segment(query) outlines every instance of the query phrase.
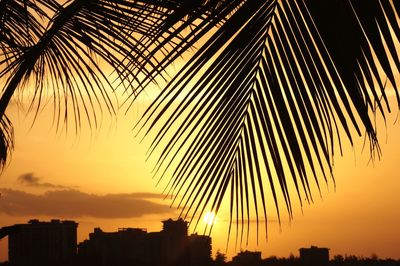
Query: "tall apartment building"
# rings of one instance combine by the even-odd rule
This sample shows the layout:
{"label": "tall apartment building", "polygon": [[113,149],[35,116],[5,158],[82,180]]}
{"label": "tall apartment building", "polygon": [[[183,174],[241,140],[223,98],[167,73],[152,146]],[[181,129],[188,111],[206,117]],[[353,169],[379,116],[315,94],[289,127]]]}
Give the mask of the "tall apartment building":
{"label": "tall apartment building", "polygon": [[12,226],[1,228],[8,235],[9,257],[9,263],[13,266],[24,266],[39,265],[43,266],[52,265],[59,265],[57,266],[68,265],[75,258],[77,251],[77,223],[73,221],[68,221],[52,220],[49,222],[41,222],[37,220],[31,220],[26,224],[17,224]]}

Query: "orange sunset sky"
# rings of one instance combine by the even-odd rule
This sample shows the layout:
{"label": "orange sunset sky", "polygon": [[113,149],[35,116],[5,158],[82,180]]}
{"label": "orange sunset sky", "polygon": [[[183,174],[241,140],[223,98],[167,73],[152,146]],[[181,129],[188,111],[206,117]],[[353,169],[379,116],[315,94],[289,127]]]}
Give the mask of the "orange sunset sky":
{"label": "orange sunset sky", "polygon": [[[42,110],[32,127],[33,113],[26,113],[28,103],[24,100],[13,101],[6,111],[14,125],[16,146],[9,164],[0,176],[0,227],[25,222],[34,217],[41,220],[60,219],[70,219],[78,222],[78,241],[84,240],[95,226],[107,231],[114,231],[122,227],[138,227],[153,231],[161,230],[161,221],[170,218],[176,219],[180,213],[174,207],[170,208],[171,201],[162,197],[163,185],[156,186],[157,181],[151,174],[157,154],[146,161],[146,154],[151,138],[136,137],[133,128],[158,90],[148,90],[139,97],[126,115],[123,108],[116,117],[103,116],[102,125],[97,129],[89,130],[85,125],[77,136],[73,130],[57,132],[53,124],[52,107],[48,106]],[[227,246],[227,233],[230,209],[226,205],[217,216],[212,233],[213,255],[218,250],[227,254],[229,258],[242,249],[262,251],[262,257],[298,255],[298,248],[314,245],[330,248],[331,258],[334,254],[365,256],[376,254],[381,258],[400,258],[400,146],[400,131],[399,112],[396,108],[395,96],[389,93],[394,111],[387,116],[386,124],[378,118],[378,134],[383,154],[382,159],[371,162],[368,148],[363,149],[363,137],[357,138],[353,148],[343,135],[343,157],[336,152],[334,171],[336,189],[331,179],[321,185],[322,197],[314,190],[314,203],[300,208],[293,192],[294,208],[294,218],[291,222],[284,214],[280,225],[273,208],[269,211],[268,232],[268,242],[261,225],[257,244],[256,225],[253,221],[247,246],[245,242],[235,245],[234,235]],[[7,260],[7,239],[1,239],[0,244],[0,261]],[[205,222],[196,230],[200,235]]]}

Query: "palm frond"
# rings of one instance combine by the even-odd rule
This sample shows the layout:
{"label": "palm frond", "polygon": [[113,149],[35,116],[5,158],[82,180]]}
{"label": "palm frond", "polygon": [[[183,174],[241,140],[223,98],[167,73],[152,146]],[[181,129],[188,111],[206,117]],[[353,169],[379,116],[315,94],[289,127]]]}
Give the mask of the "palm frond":
{"label": "palm frond", "polygon": [[13,127],[10,120],[5,116],[4,115],[0,122],[0,170],[1,172],[4,168],[7,162],[7,160],[11,154],[14,147],[14,136]]}
{"label": "palm frond", "polygon": [[[328,176],[332,176],[332,166],[336,148],[341,149],[343,134],[352,145],[354,132],[359,136],[365,131],[370,141],[371,152],[379,151],[376,133],[372,121],[372,115],[378,107],[382,116],[389,109],[385,88],[377,70],[380,65],[394,87],[393,68],[387,61],[388,56],[396,57],[395,45],[400,41],[390,33],[398,35],[398,7],[391,1],[370,0],[367,5],[358,1],[319,1],[315,0],[295,1],[267,1],[246,1],[196,53],[147,110],[138,125],[145,135],[156,133],[149,151],[149,157],[157,150],[160,156],[154,170],[161,179],[168,175],[166,193],[175,196],[175,202],[182,210],[182,215],[198,221],[206,209],[218,211],[225,197],[230,197],[231,219],[241,220],[236,229],[242,240],[244,232],[250,230],[249,220],[254,216],[259,220],[260,215],[267,225],[267,204],[274,205],[279,218],[281,200],[286,207],[289,217],[292,218],[292,186],[300,203],[313,201],[312,187],[320,188],[320,178],[328,184]],[[381,98],[385,99],[386,106],[382,105]],[[374,81],[378,81],[379,87],[374,86]]]}
{"label": "palm frond", "polygon": [[[230,17],[243,2],[236,0],[232,1],[220,0],[196,1],[188,1],[177,1],[170,7],[171,12],[164,19],[160,20],[159,25],[154,25],[152,34],[143,36],[141,41],[143,45],[138,51],[135,56],[124,61],[123,66],[129,68],[126,77],[133,90],[130,94],[127,100],[132,99],[130,106],[138,95],[143,91],[149,83],[155,81],[156,77],[164,77],[168,66],[190,49],[203,37],[213,31]],[[144,79],[136,79],[141,73],[145,73]]]}
{"label": "palm frond", "polygon": [[[327,5],[317,1],[307,1],[307,5],[310,13],[315,22],[318,32],[321,36],[342,81],[348,89],[348,93],[351,93],[350,97],[360,99],[354,94],[362,94],[367,107],[374,109],[376,103],[383,116],[383,109],[380,98],[383,97],[383,102],[390,111],[388,100],[386,96],[384,82],[378,72],[378,65],[383,68],[387,78],[394,87],[396,84],[392,68],[389,62],[389,58],[392,58],[395,64],[395,68],[400,69],[400,61],[395,47],[400,39],[400,30],[398,22],[399,17],[392,5],[395,1],[386,0],[382,1],[370,1],[362,4],[358,1],[338,1],[334,0]],[[378,62],[375,62],[373,55],[377,56]],[[378,88],[375,88],[374,79],[378,84]],[[395,88],[398,102],[400,99]],[[395,36],[392,36],[392,30]],[[386,46],[389,52],[386,52]]]}
{"label": "palm frond", "polygon": [[[0,79],[6,81],[0,100],[0,117],[5,117],[5,111],[12,97],[19,87],[21,96],[27,95],[31,102],[28,111],[35,111],[35,120],[42,106],[53,104],[54,122],[58,130],[62,125],[67,129],[70,121],[74,122],[76,132],[82,127],[82,121],[86,121],[91,128],[99,126],[99,116],[103,115],[104,109],[110,114],[114,114],[117,100],[113,100],[110,95],[116,88],[108,74],[114,70],[117,77],[123,80],[123,75],[128,68],[121,64],[121,60],[136,56],[140,59],[143,51],[141,42],[144,36],[150,36],[171,11],[166,4],[172,7],[171,1],[92,0],[86,1],[70,0],[61,5],[55,0],[22,1],[18,0],[1,0],[0,25],[2,27],[0,44],[2,48],[0,56]],[[4,154],[8,154],[10,150],[5,145],[0,151]]]}
{"label": "palm frond", "polygon": [[[76,130],[80,127],[82,118],[86,117],[91,127],[97,125],[98,121],[97,117],[105,104],[107,112],[114,113],[113,102],[109,95],[113,88],[103,68],[113,68],[119,71],[121,58],[126,58],[136,46],[140,46],[140,35],[152,31],[152,21],[164,16],[164,12],[169,12],[158,6],[149,4],[144,1],[122,1],[118,0],[88,1],[67,1],[64,6],[54,7],[55,14],[50,20],[46,29],[35,44],[25,46],[18,55],[14,57],[0,73],[0,78],[9,78],[1,99],[1,114],[3,114],[8,103],[16,88],[21,85],[33,80],[34,86],[31,109],[38,111],[45,95],[53,96],[54,113],[57,119],[57,126],[62,121],[68,121],[68,116],[72,114],[76,126]],[[53,7],[49,1],[49,8]]]}
{"label": "palm frond", "polygon": [[[42,0],[35,2],[27,0],[26,1],[14,0],[2,0],[0,3],[0,70],[3,69],[3,65],[7,65],[11,63],[23,53],[23,49],[34,45],[42,35],[44,30],[40,18],[46,17],[47,15],[42,8],[49,6],[37,4],[43,2]],[[52,0],[45,0],[48,2],[52,2]]]}
{"label": "palm frond", "polygon": [[35,14],[38,16],[44,15],[41,9],[35,3],[31,1],[9,0],[2,0],[0,3],[0,44],[3,48],[4,45],[12,47],[24,47],[33,45],[41,36],[43,29],[42,25],[35,16]]}

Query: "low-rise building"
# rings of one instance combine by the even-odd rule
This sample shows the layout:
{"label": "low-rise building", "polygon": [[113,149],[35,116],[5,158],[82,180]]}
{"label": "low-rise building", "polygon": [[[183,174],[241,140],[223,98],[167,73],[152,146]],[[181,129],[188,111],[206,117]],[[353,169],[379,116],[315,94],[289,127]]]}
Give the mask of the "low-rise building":
{"label": "low-rise building", "polygon": [[329,262],[329,249],[327,248],[321,248],[314,246],[309,247],[311,248],[301,248],[299,249],[300,255],[300,260],[302,264],[308,266],[308,265],[313,266],[313,265],[320,266],[327,265]]}
{"label": "low-rise building", "polygon": [[166,266],[170,265],[177,266],[206,266],[211,264],[211,238],[207,236],[201,236],[196,234],[188,236],[187,222],[180,219],[176,221],[170,219],[163,222],[163,231],[148,233],[146,229],[128,228],[120,229],[116,232],[103,232],[101,229],[97,228],[89,235],[89,239],[79,244],[78,251],[79,259],[83,265],[88,265],[109,266],[137,265]]}
{"label": "low-rise building", "polygon": [[256,266],[261,265],[262,260],[261,256],[261,252],[255,251],[242,251],[232,258],[232,265],[237,266],[245,265],[248,266]]}

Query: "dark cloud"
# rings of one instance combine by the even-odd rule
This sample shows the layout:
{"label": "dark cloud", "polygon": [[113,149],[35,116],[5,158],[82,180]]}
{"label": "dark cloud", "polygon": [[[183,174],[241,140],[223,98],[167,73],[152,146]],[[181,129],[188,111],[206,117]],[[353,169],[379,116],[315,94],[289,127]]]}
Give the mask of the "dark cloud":
{"label": "dark cloud", "polygon": [[146,198],[160,198],[159,194],[145,193],[117,194],[99,195],[89,194],[74,190],[65,190],[49,191],[41,195],[36,195],[21,191],[9,189],[0,189],[1,194],[0,203],[0,213],[6,214],[12,216],[28,216],[32,217],[39,216],[45,216],[65,218],[73,218],[85,216],[100,218],[132,218],[152,214],[161,214],[172,213],[173,211],[168,205],[158,204],[145,199]]}
{"label": "dark cloud", "polygon": [[18,177],[18,180],[21,184],[32,187],[48,188],[59,189],[70,189],[70,187],[62,186],[63,185],[58,185],[46,182],[41,182],[41,178],[37,177],[34,173],[30,172],[32,173],[27,173],[23,174]]}

